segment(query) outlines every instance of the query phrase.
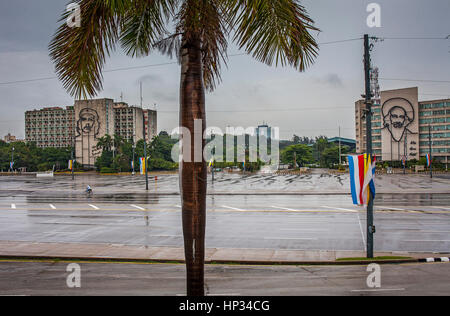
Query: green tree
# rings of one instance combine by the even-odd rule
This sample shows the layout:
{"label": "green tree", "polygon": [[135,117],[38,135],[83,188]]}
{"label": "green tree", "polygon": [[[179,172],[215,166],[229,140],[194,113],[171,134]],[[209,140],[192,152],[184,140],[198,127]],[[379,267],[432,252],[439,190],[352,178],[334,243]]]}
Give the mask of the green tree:
{"label": "green tree", "polygon": [[321,164],[323,160],[322,157],[324,150],[331,146],[332,145],[328,142],[328,138],[324,136],[319,136],[318,138],[317,136],[313,146],[313,153],[315,160]]}
{"label": "green tree", "polygon": [[[322,153],[321,158],[321,162],[320,160],[321,165],[328,167],[339,164],[339,146],[333,144],[332,146],[325,149]],[[341,154],[343,155],[348,154],[350,150],[348,146],[342,146],[341,149]]]}
{"label": "green tree", "polygon": [[[220,80],[221,62],[226,60],[229,37],[237,46],[256,59],[268,65],[291,66],[302,72],[313,62],[319,48],[310,31],[317,31],[311,18],[297,0],[106,0],[80,0],[81,12],[81,26],[70,28],[65,22],[70,13],[63,14],[63,23],[56,33],[50,45],[50,55],[56,65],[56,70],[66,89],[76,97],[94,96],[102,87],[102,72],[106,58],[119,41],[127,54],[133,57],[148,55],[156,48],[170,56],[177,56],[181,66],[180,95],[180,125],[194,134],[194,121],[202,120],[202,133],[206,130],[205,89],[212,90]],[[186,156],[180,170],[180,185],[182,200],[182,212],[187,278],[187,295],[204,295],[204,249],[206,210],[207,161],[193,162]],[[190,141],[191,152],[194,153],[194,141]],[[169,34],[169,28],[175,31]]]}
{"label": "green tree", "polygon": [[313,161],[312,150],[309,146],[303,144],[299,144],[297,145],[293,145],[289,146],[283,150],[281,152],[281,159],[282,163],[287,164],[294,165],[294,159],[300,167]]}

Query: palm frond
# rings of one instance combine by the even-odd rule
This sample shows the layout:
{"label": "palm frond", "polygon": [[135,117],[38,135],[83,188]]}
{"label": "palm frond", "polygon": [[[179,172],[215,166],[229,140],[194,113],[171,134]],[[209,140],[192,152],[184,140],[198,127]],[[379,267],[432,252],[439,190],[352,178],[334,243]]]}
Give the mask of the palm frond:
{"label": "palm frond", "polygon": [[177,17],[178,23],[177,28],[177,32],[183,34],[183,38],[188,44],[191,39],[196,40],[197,38],[201,41],[203,76],[205,86],[208,90],[212,91],[221,79],[220,73],[222,61],[226,64],[228,43],[227,39],[228,33],[228,25],[223,18],[223,13],[226,11],[222,0],[186,0],[183,4]]}
{"label": "palm frond", "polygon": [[81,18],[81,27],[70,27],[65,23],[70,13],[63,13],[61,20],[62,24],[57,31],[49,45],[50,57],[54,61],[57,74],[64,87],[69,93],[77,98],[85,98],[89,96],[95,96],[97,92],[102,89],[102,75],[101,71],[104,65],[106,56],[109,56],[115,45],[118,39],[120,27],[120,12],[126,8],[133,0],[109,0],[105,1],[93,0],[80,0]]}
{"label": "palm frond", "polygon": [[180,63],[181,38],[182,34],[178,33],[175,33],[165,38],[158,40],[154,45],[154,47],[160,51],[163,55],[167,55],[169,58],[173,58],[175,56]]}
{"label": "palm frond", "polygon": [[304,7],[300,5],[298,0],[223,0],[227,8],[225,19],[229,22],[235,33],[234,39],[239,47],[244,49],[256,59],[268,65],[276,64],[289,65],[301,71],[305,70],[314,60],[318,53],[318,45],[310,31],[319,31],[314,25],[314,21],[310,18]]}
{"label": "palm frond", "polygon": [[121,44],[127,55],[134,57],[147,56],[151,51],[158,39],[167,34],[166,27],[169,18],[173,15],[179,0],[143,0],[136,1],[131,9],[127,11],[124,17],[122,25]]}

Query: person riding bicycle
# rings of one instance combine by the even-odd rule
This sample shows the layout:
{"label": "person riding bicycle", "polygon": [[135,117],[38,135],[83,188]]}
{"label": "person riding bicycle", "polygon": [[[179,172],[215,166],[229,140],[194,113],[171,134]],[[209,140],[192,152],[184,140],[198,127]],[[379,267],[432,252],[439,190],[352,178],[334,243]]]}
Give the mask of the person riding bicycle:
{"label": "person riding bicycle", "polygon": [[92,192],[92,190],[89,184],[88,186],[87,184],[86,193],[91,194]]}

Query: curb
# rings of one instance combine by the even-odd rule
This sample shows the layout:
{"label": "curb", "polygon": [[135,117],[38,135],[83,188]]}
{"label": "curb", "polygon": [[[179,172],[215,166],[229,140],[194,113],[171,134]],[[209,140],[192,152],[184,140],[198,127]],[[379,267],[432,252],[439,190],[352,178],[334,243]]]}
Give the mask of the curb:
{"label": "curb", "polygon": [[448,257],[441,257],[439,258],[430,258],[418,259],[418,262],[425,263],[442,262],[450,262],[450,258]]}
{"label": "curb", "polygon": [[[262,261],[240,260],[206,260],[205,265],[249,265],[272,266],[297,266],[301,265],[318,266],[340,266],[367,265],[373,263],[382,264],[393,264],[416,263],[446,262],[450,261],[448,257],[440,257],[442,258],[406,259],[371,260],[355,260],[343,261]],[[155,259],[117,258],[93,257],[75,257],[53,256],[40,256],[0,255],[0,260],[33,260],[42,261],[46,260],[59,261],[79,261],[113,263],[144,263],[167,264],[185,264],[185,260]]]}

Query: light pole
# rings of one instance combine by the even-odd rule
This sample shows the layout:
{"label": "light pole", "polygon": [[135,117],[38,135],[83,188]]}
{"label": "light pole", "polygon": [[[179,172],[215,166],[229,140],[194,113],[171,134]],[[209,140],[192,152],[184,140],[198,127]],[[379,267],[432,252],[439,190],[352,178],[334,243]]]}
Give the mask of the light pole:
{"label": "light pole", "polygon": [[11,164],[10,168],[11,166],[11,172],[14,172],[14,152],[15,148],[13,146],[12,148],[12,153]]}
{"label": "light pole", "polygon": [[429,125],[428,128],[429,133],[428,137],[429,141],[429,152],[430,168],[430,176],[431,180],[433,178],[432,165],[432,148],[431,131],[431,125]]}
{"label": "light pole", "polygon": [[72,141],[71,156],[72,164],[71,168],[71,172],[72,180],[74,180],[74,170],[75,162],[74,157],[75,143],[74,139],[72,136]]}
{"label": "light pole", "polygon": [[136,145],[133,141],[133,145],[132,147],[133,151],[132,158],[132,175],[135,175],[135,168],[134,164],[135,158],[135,153]]}
{"label": "light pole", "polygon": [[[147,145],[146,132],[146,128],[148,127],[145,123],[145,116],[143,106],[142,87],[142,82],[140,82],[140,106],[143,112],[142,119],[143,117],[143,132],[144,146],[145,168],[144,173],[145,171],[146,184],[146,188],[147,192],[149,190],[148,185],[148,171],[147,164],[148,166],[147,151]],[[147,119],[149,120],[149,116]]]}
{"label": "light pole", "polygon": [[342,163],[341,156],[342,153],[341,148],[341,128],[339,125],[339,165],[340,167]]}

